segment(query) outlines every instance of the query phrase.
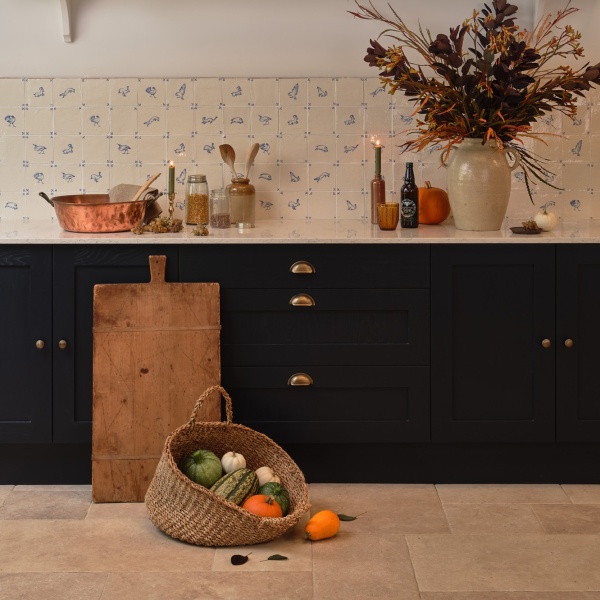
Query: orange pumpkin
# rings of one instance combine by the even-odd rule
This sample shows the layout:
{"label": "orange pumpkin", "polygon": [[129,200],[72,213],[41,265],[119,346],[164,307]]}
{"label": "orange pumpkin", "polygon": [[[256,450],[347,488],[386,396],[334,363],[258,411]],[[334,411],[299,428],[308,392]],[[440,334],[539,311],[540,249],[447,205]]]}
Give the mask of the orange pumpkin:
{"label": "orange pumpkin", "polygon": [[280,505],[275,501],[273,497],[263,494],[257,494],[252,496],[251,496],[243,503],[242,507],[250,512],[259,516],[273,518],[282,517],[282,510]]}
{"label": "orange pumpkin", "polygon": [[321,540],[335,536],[339,530],[340,526],[340,520],[337,514],[330,510],[323,510],[316,513],[308,522],[305,527],[305,538],[312,541]]}
{"label": "orange pumpkin", "polygon": [[440,188],[432,187],[430,181],[425,181],[425,187],[419,187],[419,224],[438,224],[445,220],[450,215],[450,206],[447,192]]}

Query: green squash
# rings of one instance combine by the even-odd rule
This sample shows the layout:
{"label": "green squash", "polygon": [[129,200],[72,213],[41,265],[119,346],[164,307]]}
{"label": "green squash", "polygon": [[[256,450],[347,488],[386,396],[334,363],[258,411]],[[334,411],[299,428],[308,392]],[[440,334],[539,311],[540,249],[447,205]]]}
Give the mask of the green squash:
{"label": "green squash", "polygon": [[253,470],[246,468],[242,468],[231,472],[223,476],[210,488],[215,494],[240,506],[248,497],[255,494],[259,486],[258,478]]}
{"label": "green squash", "polygon": [[273,497],[273,499],[281,506],[283,517],[288,514],[290,506],[290,497],[288,492],[281,484],[274,482],[269,482],[259,487],[258,493]]}
{"label": "green squash", "polygon": [[220,459],[212,452],[208,450],[197,450],[184,459],[181,468],[182,472],[190,478],[194,482],[205,487],[209,488],[222,476],[222,467]]}

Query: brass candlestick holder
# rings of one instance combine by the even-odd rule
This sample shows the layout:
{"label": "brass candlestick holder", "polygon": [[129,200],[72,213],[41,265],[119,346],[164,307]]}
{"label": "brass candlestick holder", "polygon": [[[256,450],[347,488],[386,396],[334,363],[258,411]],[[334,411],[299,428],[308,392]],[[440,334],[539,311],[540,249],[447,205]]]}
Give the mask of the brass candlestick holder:
{"label": "brass candlestick holder", "polygon": [[173,220],[174,209],[174,205],[175,193],[168,193],[169,205],[168,209],[169,213],[169,220]]}

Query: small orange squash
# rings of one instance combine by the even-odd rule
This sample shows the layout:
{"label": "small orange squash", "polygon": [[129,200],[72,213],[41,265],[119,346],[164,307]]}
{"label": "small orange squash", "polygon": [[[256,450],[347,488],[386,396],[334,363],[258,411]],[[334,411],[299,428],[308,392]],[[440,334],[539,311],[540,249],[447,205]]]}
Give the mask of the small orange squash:
{"label": "small orange squash", "polygon": [[321,540],[335,536],[339,530],[340,526],[340,520],[337,514],[330,510],[323,510],[314,514],[305,527],[305,538],[312,541]]}
{"label": "small orange squash", "polygon": [[275,501],[273,497],[263,494],[257,494],[250,497],[243,503],[242,507],[250,512],[259,516],[273,518],[282,517],[282,510],[280,505]]}
{"label": "small orange squash", "polygon": [[425,181],[425,187],[419,187],[419,224],[438,224],[445,220],[450,215],[450,206],[447,192],[440,188],[432,187],[430,181]]}

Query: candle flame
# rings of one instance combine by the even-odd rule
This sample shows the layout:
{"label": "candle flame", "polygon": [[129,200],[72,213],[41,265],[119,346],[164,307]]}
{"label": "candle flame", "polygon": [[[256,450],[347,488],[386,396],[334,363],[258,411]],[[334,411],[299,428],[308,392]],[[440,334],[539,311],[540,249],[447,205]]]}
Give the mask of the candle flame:
{"label": "candle flame", "polygon": [[173,161],[171,160],[169,164],[170,167],[173,167],[174,165]]}
{"label": "candle flame", "polygon": [[376,147],[380,147],[380,142],[378,139],[376,142]]}

